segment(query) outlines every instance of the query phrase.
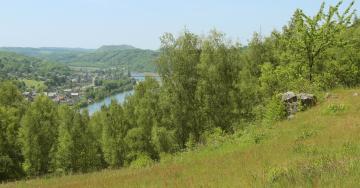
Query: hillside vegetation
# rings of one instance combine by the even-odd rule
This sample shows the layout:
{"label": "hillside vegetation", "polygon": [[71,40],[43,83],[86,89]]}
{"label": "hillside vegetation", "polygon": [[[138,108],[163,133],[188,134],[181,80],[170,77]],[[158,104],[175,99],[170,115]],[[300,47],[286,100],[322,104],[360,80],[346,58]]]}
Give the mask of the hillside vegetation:
{"label": "hillside vegetation", "polygon": [[132,46],[126,45],[107,45],[99,48],[95,50],[93,49],[71,48],[31,48],[9,47],[4,47],[0,48],[0,51],[13,52],[24,55],[29,56],[35,57],[51,61],[79,67],[98,67],[102,68],[111,67],[119,67],[129,68],[130,71],[140,71],[138,72],[146,71],[155,72],[155,66],[154,61],[158,55],[157,51],[139,49]]}
{"label": "hillside vegetation", "polygon": [[0,52],[0,79],[19,79],[23,78],[30,79],[36,79],[40,76],[55,75],[58,73],[64,73],[69,71],[69,68],[66,66],[53,63],[37,58],[14,53],[10,52]]}
{"label": "hillside vegetation", "polygon": [[294,119],[281,121],[270,126],[252,126],[231,136],[214,136],[212,142],[207,146],[200,146],[196,149],[165,158],[158,164],[142,169],[131,168],[119,170],[106,170],[101,172],[84,175],[78,175],[55,178],[24,181],[2,185],[1,187],[113,187],[357,187],[360,183],[360,115],[360,96],[353,95],[360,90],[337,90],[327,99],[319,105],[308,111],[297,114]]}
{"label": "hillside vegetation", "polygon": [[77,57],[71,58],[66,62],[74,66],[95,66],[102,67],[117,66],[121,66],[128,69],[132,71],[146,71],[155,72],[155,65],[154,61],[158,56],[158,52],[150,50],[144,50],[135,48],[131,46],[123,45],[121,46],[103,46],[93,52],[80,54]]}

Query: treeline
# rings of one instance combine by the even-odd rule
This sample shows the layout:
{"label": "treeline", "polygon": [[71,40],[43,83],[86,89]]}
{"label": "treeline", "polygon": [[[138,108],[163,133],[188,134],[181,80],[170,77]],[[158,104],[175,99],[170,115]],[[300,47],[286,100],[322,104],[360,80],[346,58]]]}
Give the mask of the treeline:
{"label": "treeline", "polygon": [[227,39],[224,34],[213,31],[206,37],[201,37],[185,30],[178,38],[166,33],[161,39],[160,56],[157,61],[161,82],[149,78],[136,86],[134,95],[128,97],[124,104],[118,104],[114,101],[107,107],[89,117],[86,111],[81,113],[76,109],[65,106],[58,106],[45,97],[39,96],[31,105],[24,101],[14,85],[7,82],[2,84],[0,90],[0,180],[13,179],[28,176],[36,176],[51,173],[67,173],[86,172],[106,168],[117,168],[127,166],[145,166],[161,159],[162,154],[170,154],[192,148],[198,144],[206,144],[212,136],[220,131],[229,134],[250,124],[263,124],[278,120],[285,116],[283,107],[277,98],[278,94],[290,90],[298,92],[316,92],[338,87],[354,87],[360,84],[360,25],[352,9],[353,3],[341,13],[340,3],[325,10],[324,4],[314,17],[306,16],[301,10],[297,10],[289,23],[280,31],[274,31],[268,38],[255,33],[248,46],[244,47]]}

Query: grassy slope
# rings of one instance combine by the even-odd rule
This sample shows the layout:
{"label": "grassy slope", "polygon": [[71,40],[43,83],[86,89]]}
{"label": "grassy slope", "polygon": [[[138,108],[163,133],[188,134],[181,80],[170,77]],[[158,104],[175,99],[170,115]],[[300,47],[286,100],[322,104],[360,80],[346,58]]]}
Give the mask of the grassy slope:
{"label": "grassy slope", "polygon": [[[193,151],[183,153],[168,159],[150,168],[138,169],[109,170],[101,172],[83,175],[78,175],[47,179],[42,179],[6,184],[0,187],[358,187],[360,183],[360,96],[352,96],[358,90],[339,90],[334,92],[337,97],[330,98],[309,111],[297,114],[294,119],[281,122],[269,127],[253,127],[220,144],[216,144]],[[326,113],[330,104],[345,104],[345,111],[338,113]]]}

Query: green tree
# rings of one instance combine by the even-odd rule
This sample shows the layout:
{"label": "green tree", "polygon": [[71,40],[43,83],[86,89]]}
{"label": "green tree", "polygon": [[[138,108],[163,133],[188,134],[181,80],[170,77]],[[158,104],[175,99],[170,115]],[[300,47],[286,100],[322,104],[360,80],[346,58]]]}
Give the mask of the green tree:
{"label": "green tree", "polygon": [[199,78],[196,93],[196,98],[199,102],[199,115],[198,117],[201,121],[197,128],[198,128],[197,132],[201,134],[206,130],[217,127],[221,128],[225,131],[231,131],[233,123],[238,119],[236,112],[236,102],[235,97],[238,93],[235,87],[240,70],[241,60],[240,51],[241,49],[239,45],[234,45],[226,42],[224,35],[216,31],[212,31],[209,37],[205,38],[202,43],[201,48],[200,62],[197,67]]}
{"label": "green tree", "polygon": [[55,159],[53,159],[55,164],[54,168],[56,168],[54,170],[58,172],[68,172],[72,171],[73,166],[72,161],[72,155],[75,150],[72,136],[70,130],[71,130],[73,126],[74,116],[74,112],[69,109],[69,107],[63,106],[61,106],[59,110],[60,121],[59,130],[56,149]]}
{"label": "green tree", "polygon": [[23,160],[18,142],[17,141],[17,135],[19,127],[20,117],[19,110],[15,108],[7,108],[0,105],[0,181],[22,177],[24,173],[22,169],[21,163]]}
{"label": "green tree", "polygon": [[21,106],[23,102],[23,98],[17,87],[12,83],[10,81],[7,81],[0,83],[0,105],[8,107],[19,107],[20,104]]}
{"label": "green tree", "polygon": [[158,83],[155,79],[147,77],[145,81],[140,83],[136,86],[134,95],[128,98],[128,101],[126,102],[124,107],[128,118],[129,122],[132,122],[131,127],[135,127],[129,131],[125,139],[129,148],[129,154],[132,161],[135,158],[140,154],[144,154],[147,155],[153,159],[158,159],[158,153],[155,152],[155,148],[151,141],[152,131],[153,127],[158,126],[161,120],[161,116],[158,103],[159,99],[160,87]]}
{"label": "green tree", "polygon": [[82,114],[77,111],[75,111],[66,106],[62,106],[59,111],[61,122],[59,126],[59,133],[55,157],[55,167],[56,171],[68,173],[69,172],[86,172],[101,168],[101,155],[98,154],[98,148],[99,146],[88,126],[89,118],[87,114],[89,112],[85,111]]}
{"label": "green tree", "polygon": [[21,164],[23,162],[23,158],[21,152],[20,145],[18,141],[18,132],[20,127],[20,123],[21,119],[24,114],[25,110],[25,102],[18,89],[13,83],[7,81],[0,83],[0,181],[9,179],[13,179],[18,178],[23,176],[24,174]]}
{"label": "green tree", "polygon": [[313,81],[314,67],[319,63],[319,59],[324,55],[327,50],[335,45],[341,45],[343,41],[339,41],[339,34],[351,25],[355,12],[351,10],[355,2],[353,2],[345,9],[342,14],[339,10],[343,2],[341,1],[335,6],[330,6],[327,14],[325,11],[325,3],[322,4],[320,9],[316,15],[312,17],[304,14],[302,10],[297,10],[289,26],[284,30],[288,33],[284,34],[286,45],[290,52],[288,53],[296,54],[305,60],[306,66],[308,69],[308,78],[310,82]]}
{"label": "green tree", "polygon": [[57,109],[55,105],[48,97],[44,96],[38,96],[26,112],[24,117],[22,123],[20,130],[20,138],[22,146],[22,151],[25,161],[23,165],[24,169],[29,176],[41,175],[49,172],[51,161],[51,157],[54,145],[57,137],[58,127],[58,123]]}
{"label": "green tree", "polygon": [[170,34],[165,34],[161,39],[161,49],[160,56],[157,63],[159,72],[163,82],[163,86],[167,92],[166,101],[169,108],[169,114],[172,120],[167,122],[173,124],[169,126],[174,128],[177,141],[181,148],[185,148],[185,144],[188,140],[191,133],[194,140],[199,140],[201,132],[201,126],[198,121],[197,116],[196,90],[199,76],[197,70],[197,65],[199,64],[201,51],[200,46],[200,41],[199,37],[187,31],[185,31],[181,36],[176,39]]}
{"label": "green tree", "polygon": [[120,167],[126,164],[125,163],[127,152],[127,146],[124,139],[129,129],[129,125],[125,116],[124,111],[121,105],[116,103],[116,101],[112,101],[109,107],[103,109],[104,116],[102,128],[101,145],[102,150],[104,154],[105,162],[111,167]]}

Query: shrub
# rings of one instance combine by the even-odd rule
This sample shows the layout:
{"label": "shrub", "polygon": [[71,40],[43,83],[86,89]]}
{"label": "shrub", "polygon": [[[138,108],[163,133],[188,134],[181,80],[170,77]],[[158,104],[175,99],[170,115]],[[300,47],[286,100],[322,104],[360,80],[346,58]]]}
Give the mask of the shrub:
{"label": "shrub", "polygon": [[134,168],[136,169],[140,168],[149,167],[153,165],[154,163],[154,162],[149,156],[144,154],[140,154],[135,160],[131,162],[130,167],[130,168]]}
{"label": "shrub", "polygon": [[211,131],[206,132],[204,140],[204,143],[207,145],[216,146],[214,147],[220,146],[224,141],[225,143],[226,139],[224,132],[221,128],[215,128]]}
{"label": "shrub", "polygon": [[284,119],[286,116],[286,109],[284,103],[281,101],[280,96],[280,95],[276,96],[275,96],[267,103],[265,111],[264,119],[264,123],[267,124],[271,124],[277,121]]}

